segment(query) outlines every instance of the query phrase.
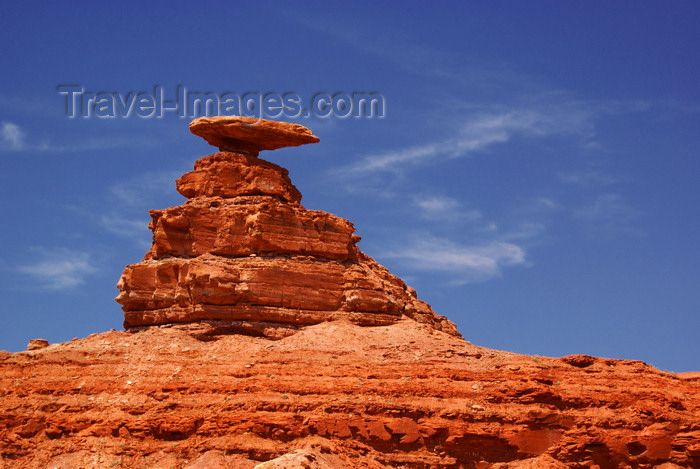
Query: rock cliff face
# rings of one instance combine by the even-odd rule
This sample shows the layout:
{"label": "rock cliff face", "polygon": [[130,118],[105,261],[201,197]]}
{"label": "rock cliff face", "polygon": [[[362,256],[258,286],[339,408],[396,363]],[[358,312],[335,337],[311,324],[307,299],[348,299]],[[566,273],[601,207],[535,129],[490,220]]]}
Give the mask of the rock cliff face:
{"label": "rock cliff face", "polygon": [[[389,325],[405,316],[451,334],[458,334],[454,325],[444,317],[437,316],[427,304],[417,299],[415,291],[359,250],[356,244],[360,240],[349,221],[324,212],[307,210],[300,204],[301,195],[291,182],[285,169],[238,150],[221,152],[198,159],[193,170],[177,181],[177,190],[189,200],[181,206],[152,211],[153,246],[141,262],[127,267],[118,285],[121,292],[117,299],[125,313],[124,328],[162,324],[207,321],[214,327],[280,337],[292,333],[299,327],[342,318],[363,326]],[[238,144],[249,152],[285,146],[286,138],[291,144],[319,140],[304,127],[265,121],[231,127],[229,118],[196,119],[190,127],[216,144],[226,141],[227,148],[235,149]],[[237,137],[220,137],[217,131]]]}
{"label": "rock cliff face", "polygon": [[637,361],[604,359],[583,355],[553,358],[520,355],[473,346],[460,337],[452,323],[437,315],[399,279],[358,250],[352,223],[327,213],[306,210],[285,169],[255,157],[259,151],[316,141],[304,127],[263,122],[257,130],[245,119],[211,118],[194,122],[191,128],[223,151],[200,159],[176,184],[187,200],[182,206],[152,211],[153,245],[141,262],[127,267],[118,285],[127,331],[112,331],[56,345],[37,338],[21,353],[0,352],[0,468],[307,468],[493,468],[699,468],[700,462],[700,373],[674,375]]}

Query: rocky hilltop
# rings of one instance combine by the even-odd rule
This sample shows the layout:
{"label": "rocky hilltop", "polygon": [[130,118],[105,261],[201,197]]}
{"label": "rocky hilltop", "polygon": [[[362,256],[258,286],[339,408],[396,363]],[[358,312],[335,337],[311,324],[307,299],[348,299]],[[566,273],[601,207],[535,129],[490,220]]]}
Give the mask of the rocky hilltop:
{"label": "rocky hilltop", "polygon": [[482,348],[466,342],[446,318],[439,316],[404,283],[359,250],[351,222],[327,213],[306,210],[285,169],[257,157],[260,151],[319,141],[307,128],[289,124],[233,118],[195,119],[190,129],[221,150],[197,161],[193,170],[177,180],[177,190],[188,199],[182,206],[152,211],[153,245],[141,262],[127,266],[118,284],[126,331],[110,331],[60,344],[33,340],[25,353],[0,353],[0,468],[378,468],[700,468],[700,373],[673,375],[637,361],[604,359],[584,355],[550,358],[522,355]]}

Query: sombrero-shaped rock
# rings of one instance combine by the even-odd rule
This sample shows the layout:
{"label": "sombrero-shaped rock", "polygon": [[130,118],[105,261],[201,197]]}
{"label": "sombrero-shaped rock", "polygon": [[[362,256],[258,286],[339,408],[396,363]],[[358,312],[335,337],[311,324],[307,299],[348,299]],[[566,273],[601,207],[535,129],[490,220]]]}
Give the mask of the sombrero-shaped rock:
{"label": "sombrero-shaped rock", "polygon": [[204,117],[193,120],[189,126],[192,133],[201,137],[221,151],[227,151],[243,153],[255,156],[262,150],[273,150],[285,147],[319,142],[319,138],[312,133],[309,129],[301,125],[239,116],[218,116],[216,117]]}

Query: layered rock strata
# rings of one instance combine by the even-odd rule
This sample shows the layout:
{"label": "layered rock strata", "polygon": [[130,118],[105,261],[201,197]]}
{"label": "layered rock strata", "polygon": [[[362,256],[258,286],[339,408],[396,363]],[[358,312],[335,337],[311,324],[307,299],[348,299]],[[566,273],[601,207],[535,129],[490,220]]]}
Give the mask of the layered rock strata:
{"label": "layered rock strata", "polygon": [[454,335],[459,334],[451,322],[433,312],[429,305],[417,299],[415,291],[358,249],[353,225],[347,220],[324,212],[307,210],[300,204],[301,194],[291,182],[284,168],[253,156],[256,151],[319,140],[303,127],[265,121],[255,126],[228,118],[193,120],[191,130],[214,144],[224,142],[231,151],[224,151],[198,159],[193,170],[177,180],[177,190],[188,199],[183,205],[150,212],[154,244],[140,263],[127,266],[118,284],[121,292],[117,298],[125,313],[124,328],[163,324],[208,321],[217,328],[273,336],[284,336],[303,326],[344,318],[363,326],[387,325],[407,317]]}
{"label": "layered rock strata", "polygon": [[663,372],[639,361],[606,359],[580,355],[557,358],[528,356],[481,348],[406,318],[391,326],[359,327],[345,321],[323,322],[280,340],[229,334],[198,340],[203,324],[154,326],[137,333],[114,331],[21,353],[0,352],[0,468],[256,468],[287,468],[526,469],[612,469],[627,468],[694,469],[700,467],[700,378]]}

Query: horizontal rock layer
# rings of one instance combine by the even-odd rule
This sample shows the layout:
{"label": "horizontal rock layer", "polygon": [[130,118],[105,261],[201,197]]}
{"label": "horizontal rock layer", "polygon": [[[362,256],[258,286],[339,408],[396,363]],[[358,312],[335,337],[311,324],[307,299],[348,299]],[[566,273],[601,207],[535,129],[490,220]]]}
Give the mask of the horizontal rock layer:
{"label": "horizontal rock layer", "polygon": [[194,171],[188,172],[175,182],[177,189],[184,197],[191,198],[205,196],[217,196],[226,198],[249,195],[266,195],[273,196],[288,202],[297,203],[301,201],[301,194],[289,179],[287,170],[273,163],[246,155],[232,152],[221,152],[198,159],[194,166]]}
{"label": "horizontal rock layer", "polygon": [[154,244],[147,257],[157,259],[174,256],[181,257],[194,257],[207,253],[229,257],[238,257],[256,254],[305,255],[342,261],[357,260],[358,252],[355,244],[360,238],[353,234],[354,226],[346,220],[324,212],[307,210],[297,204],[286,204],[268,196],[242,196],[227,200],[217,197],[199,197],[177,207],[151,211],[152,221],[149,227],[154,233]]}
{"label": "horizontal rock layer", "polygon": [[207,254],[194,259],[170,258],[146,261],[127,267],[119,285],[122,292],[117,299],[123,306],[125,313],[125,327],[191,322],[209,319],[308,325],[346,317],[358,325],[372,326],[389,324],[397,321],[403,315],[457,335],[455,328],[449,321],[435,315],[427,304],[415,298],[414,294],[403,282],[368,258],[364,262],[346,265],[336,261],[321,261],[312,258],[254,257],[228,258]]}
{"label": "horizontal rock layer", "polygon": [[[527,356],[482,348],[406,319],[390,326],[358,327],[345,321],[327,322],[309,327],[281,340],[235,335],[211,335],[207,323],[152,327],[138,333],[110,332],[23,353],[0,352],[0,468],[152,467],[209,468],[223,467],[250,468],[278,457],[278,464],[295,456],[299,467],[368,468],[602,468],[700,468],[700,379],[668,374],[638,361],[605,359],[581,355],[558,358]],[[311,466],[314,459],[328,465]]]}

